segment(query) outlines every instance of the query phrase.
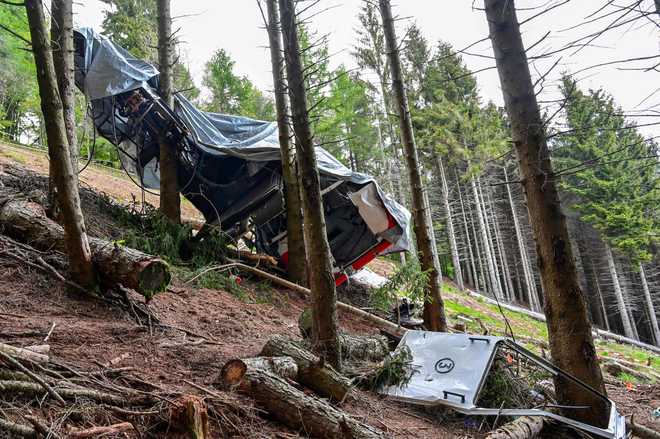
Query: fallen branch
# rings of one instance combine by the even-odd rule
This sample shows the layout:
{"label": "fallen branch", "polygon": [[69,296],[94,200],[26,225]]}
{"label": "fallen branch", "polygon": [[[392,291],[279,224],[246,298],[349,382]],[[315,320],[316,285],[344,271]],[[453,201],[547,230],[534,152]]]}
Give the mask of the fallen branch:
{"label": "fallen branch", "polygon": [[[111,394],[90,389],[75,387],[77,388],[60,388],[56,391],[65,399],[87,398],[100,402],[122,406],[128,404],[127,400],[121,397]],[[14,381],[2,380],[0,383],[0,392],[11,392],[32,395],[44,395],[45,389],[39,384],[22,381]]]}
{"label": "fallen branch", "polygon": [[[221,270],[236,268],[253,274],[263,278],[285,288],[298,292],[307,296],[311,296],[311,290],[284,279],[251,266],[236,262],[208,268],[185,283],[190,284],[200,276],[210,271]],[[368,321],[381,330],[397,337],[401,337],[405,334],[406,329],[394,323],[362,310],[337,300],[337,308],[358,316]]]}
{"label": "fallen branch", "polygon": [[29,361],[32,361],[36,363],[47,363],[49,360],[49,356],[44,354],[38,353],[26,348],[20,348],[0,343],[0,352],[2,352],[12,356],[12,357]]}
{"label": "fallen branch", "polygon": [[120,423],[107,426],[98,426],[90,428],[83,430],[76,430],[72,429],[69,433],[69,437],[79,439],[84,438],[99,437],[107,435],[117,435],[122,433],[126,433],[134,430],[134,426],[128,422],[124,422]]}
{"label": "fallen branch", "polygon": [[32,427],[25,425],[12,422],[2,418],[0,418],[0,432],[6,432],[10,434],[17,435],[24,438],[37,438],[37,432]]}
{"label": "fallen branch", "polygon": [[633,435],[641,439],[660,439],[660,433],[647,427],[634,423],[631,418],[631,421],[626,423],[627,429],[633,433]]}
{"label": "fallen branch", "polygon": [[612,360],[608,360],[602,364],[602,368],[613,376],[618,378],[619,374],[627,374],[639,380],[647,382],[653,381],[651,377],[645,373],[641,372]]}
{"label": "fallen branch", "polygon": [[53,398],[63,404],[65,404],[64,399],[49,385],[40,377],[21,364],[21,363],[8,354],[4,352],[0,351],[0,357],[10,364],[14,366],[37,383],[41,385],[49,394]]}

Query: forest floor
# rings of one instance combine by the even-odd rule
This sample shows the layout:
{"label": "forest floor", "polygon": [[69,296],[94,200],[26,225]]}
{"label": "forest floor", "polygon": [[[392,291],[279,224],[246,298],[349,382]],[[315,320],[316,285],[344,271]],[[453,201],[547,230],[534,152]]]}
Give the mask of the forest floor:
{"label": "forest floor", "polygon": [[[0,342],[21,346],[40,344],[54,325],[49,341],[52,356],[82,370],[96,370],[112,361],[113,367],[133,367],[137,376],[162,388],[175,389],[185,393],[205,395],[186,381],[212,388],[221,367],[228,359],[255,356],[274,333],[299,337],[297,319],[310,300],[297,293],[280,289],[254,279],[244,279],[239,288],[217,289],[202,288],[185,284],[189,272],[176,270],[172,287],[149,302],[148,309],[171,329],[165,329],[139,324],[129,311],[70,293],[54,278],[17,262],[0,266]],[[479,422],[458,415],[434,412],[384,399],[369,392],[356,389],[342,407],[345,411],[396,438],[480,438],[487,429],[478,431]],[[660,431],[660,420],[652,415],[653,410],[660,407],[660,385],[638,383],[630,376],[608,377],[607,391],[622,413],[634,416],[636,422]],[[449,320],[453,323],[459,322],[458,316],[468,317],[468,331],[478,333],[485,327],[493,334],[504,334],[504,321],[498,308],[462,293],[446,281],[444,291]],[[118,172],[91,165],[81,176],[81,181],[98,192],[103,192],[123,203],[141,199],[140,189]],[[653,368],[660,373],[660,357],[639,349],[611,342],[597,341],[598,356],[617,358]],[[42,174],[47,173],[48,161],[41,152],[0,144],[0,169],[4,164],[24,167]],[[504,311],[521,343],[539,352],[539,343],[548,338],[544,324],[519,313]],[[245,420],[240,437],[305,437],[263,417]],[[105,213],[90,208],[87,220],[91,234],[107,237],[119,231],[109,226]],[[339,311],[339,322],[344,331],[363,334],[377,332],[355,316]],[[371,264],[372,270],[386,276],[395,267],[389,261],[380,260]],[[188,203],[184,203],[184,217],[199,220],[199,215]],[[253,402],[244,396],[236,396],[243,405],[250,408]],[[157,206],[157,197],[147,193],[146,200]],[[216,425],[213,437],[222,437]],[[186,328],[188,335],[175,328]],[[203,338],[195,338],[189,334],[199,334]]]}

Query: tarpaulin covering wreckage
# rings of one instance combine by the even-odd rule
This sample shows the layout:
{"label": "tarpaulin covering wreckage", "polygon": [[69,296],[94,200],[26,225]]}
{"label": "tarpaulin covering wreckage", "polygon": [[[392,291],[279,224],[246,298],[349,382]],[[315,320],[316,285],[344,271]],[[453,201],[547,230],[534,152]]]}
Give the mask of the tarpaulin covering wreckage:
{"label": "tarpaulin covering wreckage", "polygon": [[[164,139],[177,151],[179,188],[182,194],[203,214],[208,224],[220,224],[223,230],[238,236],[249,227],[254,233],[256,250],[277,257],[285,266],[288,258],[286,242],[286,216],[283,200],[284,185],[281,173],[281,158],[276,123],[201,111],[179,93],[175,93],[173,109],[161,100],[158,93],[159,72],[151,64],[135,58],[121,47],[90,29],[86,28],[75,32],[76,85],[83,91],[90,103],[90,113],[98,133],[118,148],[123,166],[137,177],[144,188],[159,188],[159,139]],[[337,285],[347,279],[346,275],[360,268],[379,254],[408,250],[410,242],[409,229],[410,215],[407,210],[383,193],[373,178],[350,170],[322,148],[316,147],[316,154],[321,181],[327,232],[333,258]]]}
{"label": "tarpaulin covering wreckage", "polygon": [[[412,375],[409,382],[401,386],[392,386],[384,388],[381,392],[391,398],[416,405],[448,407],[467,415],[498,416],[542,416],[562,423],[588,434],[605,438],[616,439],[627,439],[625,419],[617,410],[613,401],[581,381],[507,338],[494,336],[474,336],[467,334],[456,334],[408,330],[399,343],[397,350],[408,348],[412,356]],[[600,427],[577,421],[562,415],[552,409],[558,407],[540,401],[538,406],[531,408],[509,408],[505,407],[485,408],[478,406],[479,398],[491,370],[497,351],[501,348],[509,349],[518,358],[519,363],[532,365],[546,372],[549,376],[570,382],[582,388],[584,392],[593,393],[603,400],[610,409],[607,426]],[[562,407],[566,410],[580,410],[582,407]]]}

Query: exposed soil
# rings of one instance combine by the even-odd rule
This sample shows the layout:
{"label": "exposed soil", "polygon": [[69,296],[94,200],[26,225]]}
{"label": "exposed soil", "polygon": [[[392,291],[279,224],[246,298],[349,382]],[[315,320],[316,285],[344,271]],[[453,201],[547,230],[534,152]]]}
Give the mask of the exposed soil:
{"label": "exposed soil", "polygon": [[[100,365],[118,358],[113,367],[134,367],[133,375],[161,387],[204,396],[199,390],[188,384],[185,380],[212,388],[222,365],[231,358],[257,356],[269,337],[278,333],[298,337],[297,318],[310,301],[294,292],[275,289],[248,277],[242,284],[246,293],[239,298],[226,291],[186,287],[183,279],[175,279],[172,289],[157,296],[145,306],[171,329],[140,324],[128,310],[65,291],[63,285],[52,277],[18,262],[0,264],[0,342],[21,346],[40,344],[52,326],[56,325],[49,339],[52,357],[84,370],[100,370]],[[343,410],[396,438],[478,438],[484,435],[478,431],[479,422],[454,415],[441,415],[384,399],[372,393],[355,390],[342,406]],[[625,414],[634,414],[637,422],[658,428],[651,411],[660,405],[659,386],[636,386],[631,391],[622,386],[609,386],[608,391]],[[83,182],[124,202],[128,202],[140,192],[131,182],[98,169],[89,169],[80,177]],[[258,423],[246,420],[242,434],[233,437],[300,437],[304,436],[262,416]],[[48,165],[45,157],[35,152],[21,153],[19,161],[11,150],[2,146],[0,150],[0,165],[11,163],[45,173]],[[355,333],[374,333],[375,329],[354,316],[339,311],[341,329]],[[104,235],[112,229],[102,211],[88,213],[88,223],[98,225],[89,227],[90,233]],[[388,271],[387,263],[376,262],[371,269],[382,274]],[[212,420],[213,437],[224,437],[218,425]],[[199,214],[184,205],[185,214],[193,218]],[[248,408],[253,402],[246,397],[236,396]],[[186,328],[188,335],[172,327]],[[198,334],[207,340],[191,336],[190,332]],[[149,201],[157,205],[157,201],[146,196]]]}

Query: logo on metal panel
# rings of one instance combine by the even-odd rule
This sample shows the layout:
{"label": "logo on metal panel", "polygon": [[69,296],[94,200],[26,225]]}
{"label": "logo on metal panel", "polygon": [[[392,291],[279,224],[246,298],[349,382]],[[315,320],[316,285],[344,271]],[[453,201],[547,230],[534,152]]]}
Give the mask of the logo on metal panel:
{"label": "logo on metal panel", "polygon": [[454,369],[455,365],[454,361],[450,358],[443,358],[439,360],[438,360],[435,365],[435,370],[440,374],[445,374],[450,372]]}

